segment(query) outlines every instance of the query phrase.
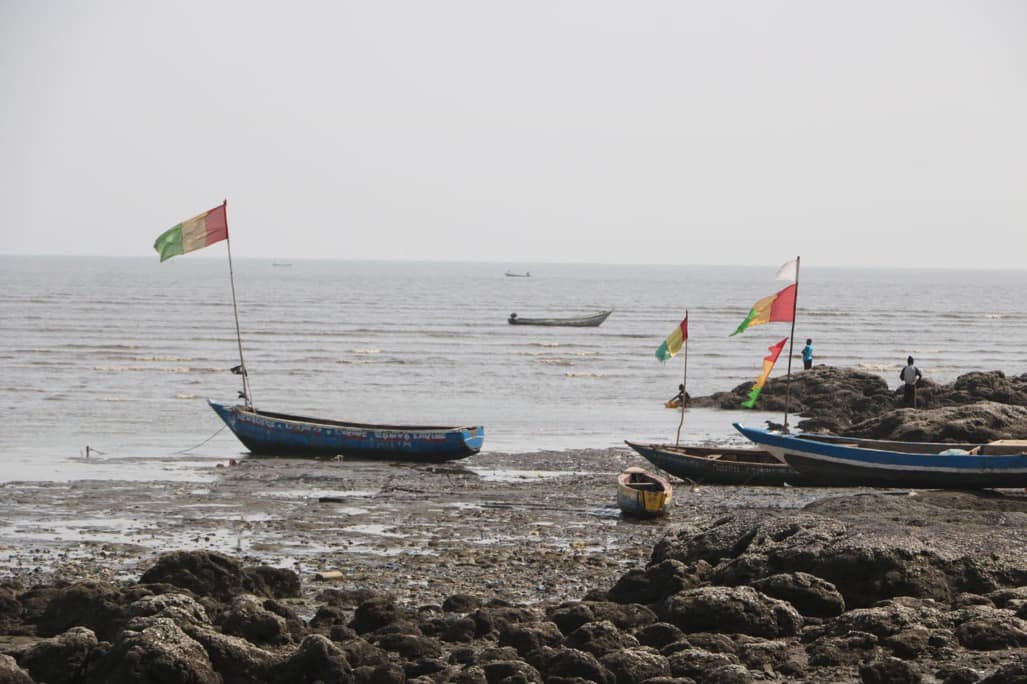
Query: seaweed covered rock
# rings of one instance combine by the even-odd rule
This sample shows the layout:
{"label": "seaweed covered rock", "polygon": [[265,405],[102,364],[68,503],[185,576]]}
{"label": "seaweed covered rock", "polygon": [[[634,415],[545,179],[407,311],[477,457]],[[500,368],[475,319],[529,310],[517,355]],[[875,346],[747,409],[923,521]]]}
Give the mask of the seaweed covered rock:
{"label": "seaweed covered rock", "polygon": [[1027,408],[990,401],[981,401],[971,404],[928,409],[915,409],[909,408],[894,410],[852,425],[847,434],[864,437],[908,441],[951,442],[986,442],[1002,439],[1027,439]]}

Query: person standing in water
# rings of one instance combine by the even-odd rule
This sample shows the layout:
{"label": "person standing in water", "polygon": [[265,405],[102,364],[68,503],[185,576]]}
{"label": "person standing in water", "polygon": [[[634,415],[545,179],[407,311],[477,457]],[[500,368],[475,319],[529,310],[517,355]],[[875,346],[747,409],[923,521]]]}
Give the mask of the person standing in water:
{"label": "person standing in water", "polygon": [[812,368],[813,360],[813,352],[812,339],[807,337],[806,343],[801,352],[805,371]]}
{"label": "person standing in water", "polygon": [[911,356],[907,356],[907,364],[900,372],[900,378],[903,382],[903,391],[904,389],[903,401],[904,405],[915,407],[916,401],[916,386],[922,377],[922,373],[914,364],[914,358]]}

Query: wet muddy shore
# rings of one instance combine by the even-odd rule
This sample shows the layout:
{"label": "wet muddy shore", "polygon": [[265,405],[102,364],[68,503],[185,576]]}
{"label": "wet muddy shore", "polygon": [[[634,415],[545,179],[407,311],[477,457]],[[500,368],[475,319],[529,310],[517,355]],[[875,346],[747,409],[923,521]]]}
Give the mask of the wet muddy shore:
{"label": "wet muddy shore", "polygon": [[417,466],[368,462],[256,459],[219,463],[205,483],[83,481],[67,484],[11,483],[0,487],[0,681],[20,681],[24,671],[43,682],[55,662],[68,682],[158,681],[163,663],[174,661],[181,676],[169,681],[512,682],[667,682],[834,681],[1015,682],[1027,672],[1027,500],[1024,491],[977,492],[696,486],[675,480],[675,500],[667,518],[641,522],[622,518],[615,504],[615,475],[626,466],[647,464],[628,449],[485,455],[454,463]]}
{"label": "wet muddy shore", "polygon": [[391,464],[361,461],[244,458],[219,464],[208,483],[79,481],[72,483],[11,483],[0,487],[0,574],[27,582],[92,578],[125,579],[136,577],[162,552],[173,550],[210,550],[230,554],[249,563],[291,568],[316,592],[318,572],[340,571],[343,578],[331,580],[332,587],[358,586],[395,593],[400,600],[430,604],[456,592],[491,593],[517,603],[578,598],[591,588],[607,585],[627,568],[644,563],[655,541],[670,526],[690,516],[718,515],[718,511],[742,508],[799,508],[830,490],[692,487],[678,481],[669,517],[643,522],[622,518],[615,504],[615,475],[628,465],[652,466],[626,449],[479,455],[463,461],[432,465]]}

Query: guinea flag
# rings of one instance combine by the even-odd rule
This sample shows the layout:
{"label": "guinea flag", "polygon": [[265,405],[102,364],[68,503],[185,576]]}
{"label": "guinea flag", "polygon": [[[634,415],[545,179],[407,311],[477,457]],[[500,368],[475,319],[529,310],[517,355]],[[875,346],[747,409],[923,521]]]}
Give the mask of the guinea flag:
{"label": "guinea flag", "polygon": [[754,408],[756,400],[760,394],[788,338],[786,337],[774,345],[768,348],[769,354],[764,357],[761,374],[756,380],[748,395],[748,399],[741,404],[745,408]]}
{"label": "guinea flag", "polygon": [[656,352],[656,356],[661,362],[670,359],[680,351],[684,341],[688,339],[688,311],[681,322],[658,348]]}
{"label": "guinea flag", "polygon": [[154,248],[158,253],[162,262],[172,257],[197,250],[228,238],[226,202],[221,205],[204,213],[178,224],[161,234],[154,243]]}
{"label": "guinea flag", "polygon": [[751,327],[771,322],[790,322],[794,320],[797,285],[792,284],[779,291],[756,302],[745,319],[731,335],[736,335]]}

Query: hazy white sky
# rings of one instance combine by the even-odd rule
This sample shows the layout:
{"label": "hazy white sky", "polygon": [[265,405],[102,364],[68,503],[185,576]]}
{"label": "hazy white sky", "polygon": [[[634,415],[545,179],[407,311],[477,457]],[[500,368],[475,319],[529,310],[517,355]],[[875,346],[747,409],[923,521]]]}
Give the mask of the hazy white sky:
{"label": "hazy white sky", "polygon": [[0,0],[0,201],[6,217],[0,229],[0,254],[153,255],[152,242],[161,231],[227,199],[234,257],[596,262],[772,265],[800,253],[805,265],[1023,267],[1027,222],[1027,2],[977,0],[608,2],[603,0],[207,2]]}

